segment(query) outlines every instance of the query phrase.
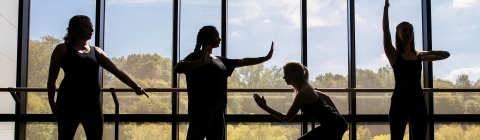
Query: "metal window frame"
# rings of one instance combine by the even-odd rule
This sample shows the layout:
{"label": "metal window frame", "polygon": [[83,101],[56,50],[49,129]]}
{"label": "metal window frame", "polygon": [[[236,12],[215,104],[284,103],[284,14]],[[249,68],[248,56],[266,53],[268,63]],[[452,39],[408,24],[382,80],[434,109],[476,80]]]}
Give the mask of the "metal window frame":
{"label": "metal window frame", "polygon": [[[30,10],[30,0],[19,0],[18,22],[17,43],[17,64],[16,87],[27,87],[28,69],[28,58],[29,44]],[[15,132],[14,140],[26,140],[26,121],[22,119],[15,119]],[[15,113],[20,115],[26,114],[26,110],[27,94],[26,92],[16,92],[20,100],[20,104],[16,104],[15,109]]]}

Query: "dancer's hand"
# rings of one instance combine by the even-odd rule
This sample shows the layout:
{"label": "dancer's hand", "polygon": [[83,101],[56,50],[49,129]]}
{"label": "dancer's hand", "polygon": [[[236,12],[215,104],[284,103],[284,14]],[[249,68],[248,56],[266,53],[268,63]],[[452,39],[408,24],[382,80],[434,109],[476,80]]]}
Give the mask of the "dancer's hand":
{"label": "dancer's hand", "polygon": [[58,121],[58,116],[60,112],[60,110],[56,103],[52,102],[54,103],[50,103],[51,110],[56,120]]}
{"label": "dancer's hand", "polygon": [[274,43],[272,40],[271,47],[271,48],[269,52],[266,57],[268,60],[271,59],[271,58],[273,54],[273,52],[274,48],[273,50],[274,44]]}
{"label": "dancer's hand", "polygon": [[212,47],[209,45],[208,45],[204,48],[203,53],[204,51],[202,58],[200,60],[201,65],[208,64],[211,60]]}
{"label": "dancer's hand", "polygon": [[255,101],[259,107],[263,108],[267,106],[266,101],[262,95],[261,97],[257,94],[255,92],[253,96]]}
{"label": "dancer's hand", "polygon": [[135,91],[137,95],[144,95],[148,98],[150,97],[148,95],[143,88],[139,86],[139,87],[136,88]]}

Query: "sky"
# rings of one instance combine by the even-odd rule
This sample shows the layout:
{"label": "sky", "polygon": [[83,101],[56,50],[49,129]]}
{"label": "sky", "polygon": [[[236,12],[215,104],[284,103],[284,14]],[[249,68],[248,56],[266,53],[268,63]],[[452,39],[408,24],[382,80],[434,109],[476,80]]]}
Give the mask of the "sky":
{"label": "sky", "polygon": [[[275,50],[272,59],[266,62],[266,66],[276,66],[281,67],[288,60],[301,60],[300,2],[288,0],[230,0],[228,4],[227,57],[232,58],[257,57],[266,55],[269,50],[271,41],[275,41]],[[107,0],[105,18],[105,50],[110,57],[117,57],[126,56],[133,53],[157,53],[165,57],[171,58],[172,30],[172,0]],[[438,78],[454,81],[458,75],[464,73],[470,76],[470,80],[475,81],[480,78],[480,65],[474,61],[479,59],[480,49],[476,49],[476,44],[480,44],[478,26],[480,26],[480,11],[473,8],[480,5],[480,0],[438,0],[432,2],[432,44],[434,50],[445,50],[451,52],[451,57],[443,61],[433,62],[434,76]],[[348,62],[347,9],[347,1],[324,0],[320,1],[307,1],[307,27],[308,65],[312,77],[329,72],[346,75]],[[355,3],[355,30],[357,61],[357,68],[368,69],[376,71],[383,66],[387,66],[388,62],[383,52],[381,28],[384,0],[360,1]],[[89,15],[94,20],[95,8],[95,0],[75,1],[71,0],[41,1],[32,0],[31,6],[32,10],[31,17],[30,37],[35,40],[44,35],[52,35],[61,39],[65,33],[69,18],[77,14]],[[205,25],[214,25],[221,31],[221,0],[182,0],[181,5],[180,34],[180,59],[192,52],[195,44],[198,30]],[[421,6],[420,1],[410,1],[390,0],[390,28],[393,38],[396,25],[402,21],[408,21],[414,25],[416,46],[417,51],[422,49]],[[213,54],[220,55],[220,49],[215,49]]]}

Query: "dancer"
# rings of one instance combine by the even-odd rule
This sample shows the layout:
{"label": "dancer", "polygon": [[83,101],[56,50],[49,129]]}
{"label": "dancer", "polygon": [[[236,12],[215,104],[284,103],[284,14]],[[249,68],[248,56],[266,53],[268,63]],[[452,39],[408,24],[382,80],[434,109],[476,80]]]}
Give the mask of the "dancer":
{"label": "dancer", "polygon": [[314,89],[308,82],[308,69],[299,62],[291,61],[286,63],[283,68],[284,72],[284,78],[286,83],[294,88],[295,96],[294,100],[287,114],[283,114],[269,107],[266,103],[266,101],[262,95],[261,97],[257,94],[253,95],[254,99],[258,106],[270,114],[279,119],[287,122],[293,119],[300,109],[304,113],[308,114],[322,125],[314,129],[298,139],[299,140],[314,140],[318,139],[327,140],[341,140],[348,127],[348,123],[338,111],[331,99],[326,95],[319,91]]}
{"label": "dancer", "polygon": [[[47,86],[49,103],[54,116],[58,122],[58,140],[73,139],[79,123],[81,122],[85,131],[87,140],[101,140],[103,135],[103,123],[104,125],[102,106],[102,100],[99,81],[99,66],[101,66],[116,76],[122,81],[135,90],[137,95],[145,95],[148,97],[143,88],[130,79],[126,74],[117,68],[107,56],[103,50],[97,47],[89,46],[90,39],[94,30],[90,18],[84,15],[76,15],[70,19],[65,38],[64,36],[65,43],[57,45],[52,54],[50,63]],[[59,87],[56,103],[55,100],[56,80],[61,67],[66,74]]]}
{"label": "dancer", "polygon": [[412,130],[409,132],[413,135],[413,140],[424,140],[426,135],[427,125],[427,110],[424,96],[421,85],[421,81],[422,61],[432,61],[446,59],[451,55],[445,51],[416,51],[414,44],[414,33],[412,24],[406,22],[402,22],[396,26],[395,41],[395,48],[392,44],[389,26],[388,13],[389,1],[385,0],[385,3],[383,19],[383,29],[384,33],[383,38],[384,51],[393,69],[395,80],[395,86],[393,94],[391,98],[391,104],[389,112],[389,119],[391,136],[392,140],[403,140],[406,125],[408,121]]}
{"label": "dancer", "polygon": [[209,140],[219,140],[223,139],[225,130],[224,109],[226,108],[227,100],[227,79],[233,72],[235,68],[245,66],[260,64],[270,59],[273,53],[273,41],[270,50],[266,56],[254,58],[230,59],[225,57],[212,55],[212,48],[218,48],[221,40],[217,29],[213,26],[205,26],[199,30],[197,37],[197,42],[194,51],[187,56],[175,66],[174,71],[178,73],[184,73],[186,77],[188,97],[188,106],[189,126],[186,140],[202,140],[206,137]]}

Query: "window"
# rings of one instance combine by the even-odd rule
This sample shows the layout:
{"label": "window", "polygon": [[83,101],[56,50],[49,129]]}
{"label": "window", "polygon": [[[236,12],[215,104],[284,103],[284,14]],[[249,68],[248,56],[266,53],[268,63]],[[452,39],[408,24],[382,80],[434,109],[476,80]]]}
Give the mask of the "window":
{"label": "window", "polygon": [[[275,2],[250,0],[231,0],[228,4],[228,35],[227,58],[239,59],[247,57],[259,57],[266,56],[270,51],[272,40],[274,43],[274,51],[271,59],[261,64],[237,68],[229,79],[229,88],[293,88],[286,84],[283,78],[283,67],[287,61],[295,60],[301,62],[300,23],[300,2],[296,1],[279,1]],[[266,112],[259,108],[253,99],[251,92],[241,93],[229,93],[227,109],[227,114],[265,114]],[[281,93],[257,93],[266,97],[267,103],[273,109],[286,113],[293,102],[293,92]]]}
{"label": "window", "polygon": [[[394,88],[395,82],[393,74],[393,70],[388,61],[385,55],[383,47],[383,34],[382,23],[384,8],[384,1],[380,2],[366,1],[356,1],[355,6],[355,30],[356,66],[356,88]],[[396,26],[403,21],[407,21],[412,24],[413,24],[414,30],[415,49],[421,51],[422,50],[422,26],[421,1],[390,1],[389,14],[389,23],[392,40],[392,44],[395,45],[395,38]],[[388,114],[392,92],[383,93],[375,92],[373,93],[357,93],[357,114]]]}
{"label": "window", "polygon": [[[95,24],[95,0],[84,1],[68,0],[56,0],[48,1],[32,0],[30,3],[30,33],[28,59],[28,77],[27,86],[37,88],[45,88],[47,83],[48,72],[51,54],[56,45],[64,42],[62,37],[67,33],[67,29],[70,18],[76,15],[85,15],[90,17],[92,23]],[[51,110],[48,101],[47,92],[29,92],[27,98],[27,114],[51,114]],[[27,124],[26,134],[27,132],[27,138],[36,138],[45,134],[49,135],[49,137],[54,135],[51,133],[57,132],[52,123],[42,122],[32,122],[32,123]],[[63,72],[61,69],[56,84],[58,88],[63,78]],[[93,45],[95,36],[93,34],[90,46]],[[45,138],[49,140],[54,138]]]}
{"label": "window", "polygon": [[[308,46],[307,50],[309,78],[313,87],[320,88],[348,88],[348,49],[347,12],[347,5],[346,1],[308,1],[307,6],[307,38]],[[324,93],[330,96],[330,97],[341,114],[348,114],[349,107],[348,104],[348,93]]]}
{"label": "window", "polygon": [[[478,45],[480,42],[478,39],[479,35],[480,20],[479,11],[474,8],[480,5],[480,1],[432,1],[432,50],[447,50],[452,55],[447,59],[433,62],[433,80],[434,88],[480,88],[480,67],[476,60],[480,60]],[[479,93],[448,92],[434,93],[434,114],[476,114],[480,113],[478,106],[480,99]]]}
{"label": "window", "polygon": [[[173,1],[121,1],[107,0],[105,8],[105,45],[104,50],[115,64],[135,81],[136,83],[145,88],[170,88],[172,84],[171,74],[172,70],[172,5]],[[132,92],[122,92],[117,94],[120,105],[120,113],[125,114],[171,114],[171,93],[156,93],[152,92],[146,93],[151,97],[139,96]],[[103,86],[106,88],[130,88],[115,76],[105,70],[103,80]],[[104,109],[105,113],[114,113],[114,103],[110,93],[104,93]]]}

